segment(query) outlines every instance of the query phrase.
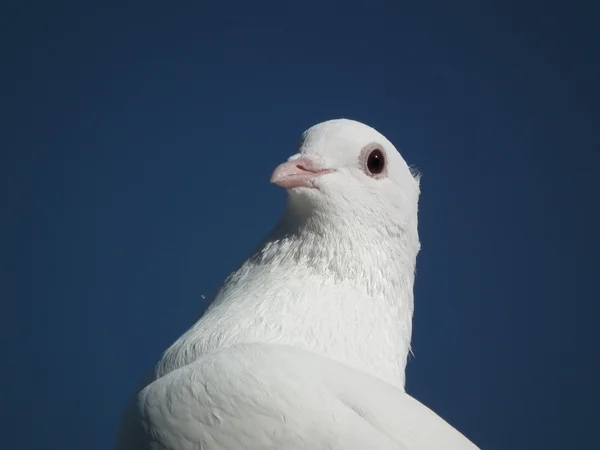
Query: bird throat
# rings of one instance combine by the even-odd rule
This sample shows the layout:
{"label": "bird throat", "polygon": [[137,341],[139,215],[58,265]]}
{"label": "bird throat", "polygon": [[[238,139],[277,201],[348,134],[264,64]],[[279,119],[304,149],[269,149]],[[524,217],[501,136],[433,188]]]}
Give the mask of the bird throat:
{"label": "bird throat", "polygon": [[405,381],[405,367],[410,344],[412,325],[414,269],[419,246],[417,235],[399,227],[393,231],[340,223],[335,226],[307,223],[300,227],[290,228],[283,220],[250,258],[228,278],[205,314],[167,350],[155,370],[157,377],[198,360],[206,355],[239,343],[270,343],[290,345],[320,354],[367,372],[403,389]]}

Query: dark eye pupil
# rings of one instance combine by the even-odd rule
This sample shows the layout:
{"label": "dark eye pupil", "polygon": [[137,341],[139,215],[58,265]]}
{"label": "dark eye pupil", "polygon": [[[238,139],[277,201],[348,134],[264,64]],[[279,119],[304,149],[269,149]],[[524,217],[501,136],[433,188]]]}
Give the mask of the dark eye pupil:
{"label": "dark eye pupil", "polygon": [[385,161],[383,153],[381,150],[376,149],[371,152],[368,157],[367,162],[367,167],[369,171],[373,174],[380,174],[384,169],[385,165]]}

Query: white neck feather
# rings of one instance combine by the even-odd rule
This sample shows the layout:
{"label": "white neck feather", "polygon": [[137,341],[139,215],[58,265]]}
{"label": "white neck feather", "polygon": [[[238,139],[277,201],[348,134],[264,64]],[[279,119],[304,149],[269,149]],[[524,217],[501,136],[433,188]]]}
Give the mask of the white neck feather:
{"label": "white neck feather", "polygon": [[161,376],[217,350],[242,342],[265,342],[291,345],[319,353],[379,377],[403,389],[405,380],[405,367],[410,344],[412,325],[414,271],[419,245],[415,210],[414,221],[392,224],[388,218],[359,217],[351,215],[311,214],[300,217],[294,208],[289,208],[283,219],[254,255],[229,277],[206,313],[166,351],[156,368],[156,376]]}

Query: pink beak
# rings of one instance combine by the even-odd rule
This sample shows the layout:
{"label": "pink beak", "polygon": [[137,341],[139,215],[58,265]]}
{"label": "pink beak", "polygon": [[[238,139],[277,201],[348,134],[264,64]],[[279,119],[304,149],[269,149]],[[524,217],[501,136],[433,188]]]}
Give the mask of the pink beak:
{"label": "pink beak", "polygon": [[315,168],[314,162],[310,159],[306,157],[302,157],[297,159],[286,162],[278,166],[274,171],[271,178],[272,183],[287,189],[302,187],[314,188],[313,180],[317,177],[329,173],[333,172],[333,170],[327,169],[319,169]]}

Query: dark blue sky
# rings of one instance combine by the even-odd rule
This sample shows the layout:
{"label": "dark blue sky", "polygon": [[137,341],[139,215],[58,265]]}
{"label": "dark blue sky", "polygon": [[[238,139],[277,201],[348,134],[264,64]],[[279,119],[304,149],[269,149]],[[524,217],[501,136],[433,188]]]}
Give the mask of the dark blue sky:
{"label": "dark blue sky", "polygon": [[203,306],[202,295],[217,287],[268,231],[283,211],[285,192],[268,184],[272,169],[294,152],[301,131],[320,121],[341,117],[361,120],[383,132],[423,174],[420,225],[423,250],[418,261],[413,349],[416,356],[409,361],[407,389],[485,449],[561,449],[598,447],[596,394],[598,390],[597,275],[598,188],[595,178],[600,160],[599,102],[600,48],[596,14],[582,2],[558,7],[546,2],[409,2],[243,2],[142,2],[24,3],[0,6],[1,68],[0,74],[1,292],[4,313],[0,316],[3,348],[2,441],[5,449],[111,449],[123,405],[143,373],[169,344],[191,324]]}

